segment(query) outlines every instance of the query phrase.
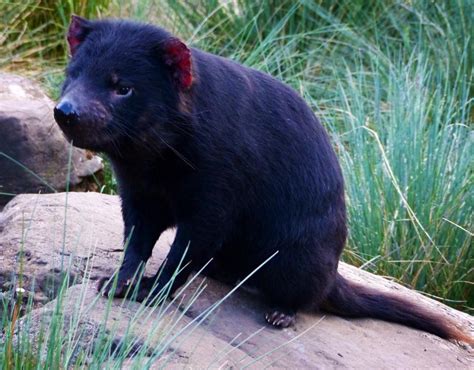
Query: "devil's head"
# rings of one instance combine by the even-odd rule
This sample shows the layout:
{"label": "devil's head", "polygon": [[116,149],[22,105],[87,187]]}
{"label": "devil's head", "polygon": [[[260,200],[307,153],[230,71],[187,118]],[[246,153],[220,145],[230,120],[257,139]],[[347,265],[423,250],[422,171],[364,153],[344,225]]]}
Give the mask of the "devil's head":
{"label": "devil's head", "polygon": [[55,119],[67,137],[77,146],[97,151],[110,152],[119,151],[121,145],[140,144],[146,145],[148,141],[155,141],[152,145],[158,148],[169,132],[169,125],[180,116],[183,96],[190,93],[193,82],[191,53],[185,44],[162,29],[152,26],[132,22],[111,20],[91,21],[73,15],[67,36],[71,58],[66,71],[66,78],[62,89],[61,98],[54,110]]}

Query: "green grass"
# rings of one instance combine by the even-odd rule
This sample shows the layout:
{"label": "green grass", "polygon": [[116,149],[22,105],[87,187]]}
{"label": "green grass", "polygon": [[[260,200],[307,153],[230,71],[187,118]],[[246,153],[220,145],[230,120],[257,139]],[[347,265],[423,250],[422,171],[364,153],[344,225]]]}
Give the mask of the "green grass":
{"label": "green grass", "polygon": [[42,69],[55,67],[61,69],[67,56],[67,52],[64,46],[65,40],[65,35],[64,31],[68,25],[71,14],[81,14],[87,17],[96,17],[101,15],[103,11],[107,9],[110,4],[110,0],[95,0],[91,1],[81,0],[66,1],[40,0],[29,0],[21,1],[3,0],[0,4],[0,47],[1,51],[0,58],[0,67],[9,70],[21,70],[27,74],[37,73]]}
{"label": "green grass", "polygon": [[[472,313],[474,309],[474,251],[472,247],[473,201],[472,187],[473,97],[473,2],[459,0],[431,1],[372,0],[370,5],[361,0],[266,1],[262,3],[244,0],[223,4],[218,1],[199,1],[191,8],[183,2],[168,0],[152,1],[140,0],[135,2],[115,1],[94,3],[86,10],[78,1],[50,3],[47,11],[33,8],[17,19],[7,11],[10,3],[0,3],[0,13],[7,28],[0,35],[0,67],[35,76],[47,86],[52,96],[56,96],[66,58],[63,35],[71,9],[86,16],[107,15],[123,16],[164,25],[194,45],[238,61],[271,74],[291,85],[305,97],[330,133],[345,175],[350,229],[350,235],[344,258],[351,263],[382,275],[391,276],[398,281],[435,297],[454,307]],[[104,191],[113,192],[116,186],[109,169]],[[46,14],[52,31],[43,36],[42,15]]]}

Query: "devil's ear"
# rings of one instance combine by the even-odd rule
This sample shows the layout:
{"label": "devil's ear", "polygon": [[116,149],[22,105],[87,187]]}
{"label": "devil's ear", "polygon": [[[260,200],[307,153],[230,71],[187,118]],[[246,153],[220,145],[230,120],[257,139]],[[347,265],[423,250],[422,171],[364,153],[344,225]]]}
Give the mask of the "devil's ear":
{"label": "devil's ear", "polygon": [[87,35],[91,29],[91,25],[90,21],[84,18],[80,17],[76,15],[71,15],[71,22],[68,29],[67,36],[67,40],[71,56],[75,56],[74,55],[80,45],[85,39]]}
{"label": "devil's ear", "polygon": [[186,90],[190,88],[193,82],[192,67],[191,52],[187,46],[179,38],[171,37],[165,41],[162,47],[162,54],[164,59],[164,63],[169,67],[176,83],[180,90]]}

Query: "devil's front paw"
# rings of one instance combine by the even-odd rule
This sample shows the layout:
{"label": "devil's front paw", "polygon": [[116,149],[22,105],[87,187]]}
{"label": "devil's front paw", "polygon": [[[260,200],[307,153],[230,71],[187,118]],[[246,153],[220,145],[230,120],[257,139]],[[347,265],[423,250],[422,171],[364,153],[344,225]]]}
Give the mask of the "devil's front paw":
{"label": "devil's front paw", "polygon": [[104,277],[100,278],[97,287],[97,291],[104,296],[110,297],[121,298],[125,297],[127,291],[130,287],[130,283],[129,279],[118,278],[115,285],[115,276],[110,277]]}
{"label": "devil's front paw", "polygon": [[139,282],[131,281],[131,279],[122,279],[118,278],[115,284],[115,276],[111,277],[104,277],[99,280],[97,287],[98,292],[104,296],[118,298],[124,298],[140,302],[145,302],[149,305],[155,304],[158,299],[159,301],[160,291],[158,285],[155,281],[156,278],[142,277]]}
{"label": "devil's front paw", "polygon": [[165,278],[161,275],[158,279],[155,275],[155,277],[143,277],[136,288],[134,294],[133,299],[140,302],[143,302],[147,305],[155,305],[163,303],[166,299],[171,297],[174,292],[174,286],[170,280]]}

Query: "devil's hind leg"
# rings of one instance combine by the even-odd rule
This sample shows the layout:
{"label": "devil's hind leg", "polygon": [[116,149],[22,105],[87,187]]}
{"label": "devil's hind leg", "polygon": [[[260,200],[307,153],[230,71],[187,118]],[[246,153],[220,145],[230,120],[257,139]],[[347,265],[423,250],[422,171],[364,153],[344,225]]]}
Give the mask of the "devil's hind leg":
{"label": "devil's hind leg", "polygon": [[332,287],[337,269],[337,259],[333,261],[327,256],[319,255],[318,251],[296,246],[280,251],[262,270],[257,279],[258,286],[271,308],[264,314],[267,322],[277,328],[285,328],[295,324],[297,311],[304,308],[313,310],[318,308],[325,298]]}

